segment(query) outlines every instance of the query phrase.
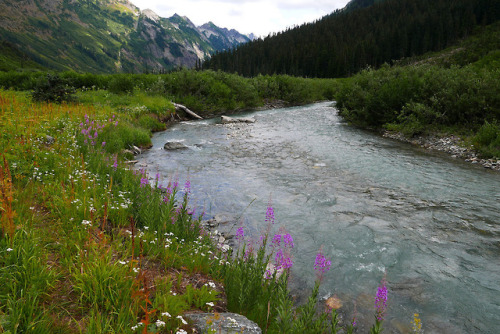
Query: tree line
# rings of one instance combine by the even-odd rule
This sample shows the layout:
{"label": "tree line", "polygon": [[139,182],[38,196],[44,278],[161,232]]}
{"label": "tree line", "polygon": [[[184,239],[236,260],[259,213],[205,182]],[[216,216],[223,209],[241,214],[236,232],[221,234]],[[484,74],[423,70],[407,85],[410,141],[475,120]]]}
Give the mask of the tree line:
{"label": "tree line", "polygon": [[348,76],[368,67],[377,67],[385,63],[433,51],[441,50],[472,33],[476,26],[490,24],[500,19],[500,0],[388,0],[381,2],[375,2],[372,6],[350,10],[339,10],[313,23],[305,24],[295,28],[241,45],[231,50],[216,53],[202,63],[202,69],[221,70],[250,77],[260,74],[283,74],[306,77],[343,77]]}

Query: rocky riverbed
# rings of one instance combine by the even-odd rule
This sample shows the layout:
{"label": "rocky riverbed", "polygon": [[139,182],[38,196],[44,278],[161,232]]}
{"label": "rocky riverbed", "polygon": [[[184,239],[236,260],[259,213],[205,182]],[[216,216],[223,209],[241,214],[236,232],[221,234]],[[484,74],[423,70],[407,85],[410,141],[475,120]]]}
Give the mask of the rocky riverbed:
{"label": "rocky riverbed", "polygon": [[441,137],[431,135],[429,136],[420,136],[409,138],[398,132],[384,131],[383,137],[389,138],[417,145],[426,149],[444,152],[449,154],[454,158],[462,159],[473,164],[478,164],[489,169],[500,171],[500,160],[494,159],[483,159],[479,158],[477,153],[472,146],[466,147],[461,138],[453,135]]}

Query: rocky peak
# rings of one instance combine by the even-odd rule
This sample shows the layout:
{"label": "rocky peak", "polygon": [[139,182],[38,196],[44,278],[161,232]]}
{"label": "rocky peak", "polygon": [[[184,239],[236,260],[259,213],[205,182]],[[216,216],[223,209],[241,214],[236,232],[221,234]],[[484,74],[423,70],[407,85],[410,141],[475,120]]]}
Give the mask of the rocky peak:
{"label": "rocky peak", "polygon": [[155,22],[159,22],[161,18],[161,17],[152,10],[150,9],[146,9],[142,11],[142,14],[147,18]]}

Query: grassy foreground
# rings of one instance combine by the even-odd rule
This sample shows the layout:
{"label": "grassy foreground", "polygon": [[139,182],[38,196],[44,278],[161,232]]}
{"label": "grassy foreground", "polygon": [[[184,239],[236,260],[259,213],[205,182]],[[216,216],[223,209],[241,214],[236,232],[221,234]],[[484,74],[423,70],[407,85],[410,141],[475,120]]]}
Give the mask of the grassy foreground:
{"label": "grassy foreground", "polygon": [[[0,333],[179,333],[192,332],[192,325],[187,321],[186,312],[208,311],[215,313],[225,311],[238,312],[257,322],[265,333],[335,333],[340,330],[350,334],[356,330],[356,314],[349,316],[340,321],[335,300],[328,301],[323,311],[318,304],[318,291],[322,278],[330,268],[331,262],[319,251],[315,260],[311,258],[311,270],[316,270],[316,283],[306,305],[295,306],[287,287],[290,268],[294,265],[290,253],[294,245],[291,234],[276,231],[272,206],[266,210],[267,229],[258,240],[251,240],[240,227],[236,236],[239,246],[231,255],[214,243],[209,232],[201,228],[200,219],[189,205],[190,183],[179,185],[175,177],[161,175],[149,176],[143,171],[134,171],[125,160],[132,157],[123,150],[130,146],[149,147],[151,131],[164,129],[163,119],[169,119],[174,112],[169,99],[148,93],[134,85],[135,94],[119,95],[106,90],[80,89],[75,94],[79,102],[57,103],[33,102],[30,93],[0,90],[0,218],[1,226],[0,247],[0,327]],[[375,324],[371,329],[372,333],[381,333],[387,305],[387,287],[383,278],[375,298]],[[420,332],[421,324],[417,314],[414,320],[414,332]]]}

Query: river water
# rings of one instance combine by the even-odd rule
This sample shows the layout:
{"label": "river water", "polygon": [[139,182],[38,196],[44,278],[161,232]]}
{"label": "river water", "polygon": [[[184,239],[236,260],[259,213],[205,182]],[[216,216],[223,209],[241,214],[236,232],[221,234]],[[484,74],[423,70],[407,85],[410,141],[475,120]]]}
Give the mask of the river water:
{"label": "river water", "polygon": [[[311,288],[315,278],[313,267],[315,256],[319,249],[332,260],[332,268],[323,277],[321,296],[337,295],[345,305],[339,310],[344,317],[351,318],[356,300],[359,333],[366,333],[373,320],[375,295],[381,279],[386,275],[388,283],[388,309],[385,323],[386,333],[410,333],[413,313],[419,313],[425,333],[500,333],[500,174],[452,158],[440,153],[433,153],[343,124],[331,102],[313,105],[256,112],[244,115],[256,117],[255,124],[221,125],[218,119],[184,122],[154,136],[152,149],[140,156],[141,163],[146,163],[151,174],[159,172],[166,181],[168,177],[179,178],[180,185],[189,178],[192,186],[192,202],[209,216],[218,215],[232,216],[238,224],[245,228],[246,233],[258,237],[265,228],[265,214],[268,203],[272,204],[276,215],[275,231],[285,230],[293,236],[294,242],[291,288],[299,300]],[[161,148],[166,141],[182,141],[189,149],[169,152]]]}

